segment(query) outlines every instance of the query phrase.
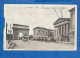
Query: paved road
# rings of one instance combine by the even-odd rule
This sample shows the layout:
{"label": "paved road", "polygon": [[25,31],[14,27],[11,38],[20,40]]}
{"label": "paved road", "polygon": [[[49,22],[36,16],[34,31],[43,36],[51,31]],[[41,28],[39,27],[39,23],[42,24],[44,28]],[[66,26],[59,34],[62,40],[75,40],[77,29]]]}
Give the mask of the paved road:
{"label": "paved road", "polygon": [[74,45],[72,44],[60,43],[49,42],[45,42],[41,41],[43,42],[39,41],[34,41],[30,40],[25,42],[21,40],[14,40],[15,41],[12,41],[18,45],[13,49],[20,49],[33,50],[74,50],[73,47],[74,49]]}

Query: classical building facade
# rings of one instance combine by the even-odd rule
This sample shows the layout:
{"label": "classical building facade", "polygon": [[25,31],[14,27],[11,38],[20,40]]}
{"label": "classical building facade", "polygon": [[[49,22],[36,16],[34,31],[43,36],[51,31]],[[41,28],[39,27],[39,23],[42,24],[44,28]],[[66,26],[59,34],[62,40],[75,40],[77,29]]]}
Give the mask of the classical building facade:
{"label": "classical building facade", "polygon": [[75,34],[75,8],[73,8],[69,10],[70,12],[70,28],[69,37],[71,42],[74,42]]}
{"label": "classical building facade", "polygon": [[70,22],[69,24],[70,20],[69,18],[60,18],[58,19],[54,22],[54,39],[59,42],[62,41],[69,41],[69,30]]}
{"label": "classical building facade", "polygon": [[53,36],[53,30],[44,28],[42,27],[37,27],[33,29],[33,39],[37,39],[44,40],[48,40],[52,38]]}
{"label": "classical building facade", "polygon": [[22,39],[22,37],[27,36],[29,36],[29,26],[16,24],[13,24],[13,28],[12,26],[13,30],[13,39]]}

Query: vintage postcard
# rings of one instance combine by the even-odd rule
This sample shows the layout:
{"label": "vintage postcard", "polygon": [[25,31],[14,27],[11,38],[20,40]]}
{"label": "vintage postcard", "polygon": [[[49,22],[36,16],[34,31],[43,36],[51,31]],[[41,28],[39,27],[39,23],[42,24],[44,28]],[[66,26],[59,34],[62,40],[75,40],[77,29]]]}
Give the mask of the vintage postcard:
{"label": "vintage postcard", "polygon": [[4,50],[15,50],[13,51],[17,50],[32,51],[76,51],[77,49],[77,5],[65,5],[49,4],[4,4],[4,16],[5,20],[4,35],[3,39],[4,41],[3,45]]}

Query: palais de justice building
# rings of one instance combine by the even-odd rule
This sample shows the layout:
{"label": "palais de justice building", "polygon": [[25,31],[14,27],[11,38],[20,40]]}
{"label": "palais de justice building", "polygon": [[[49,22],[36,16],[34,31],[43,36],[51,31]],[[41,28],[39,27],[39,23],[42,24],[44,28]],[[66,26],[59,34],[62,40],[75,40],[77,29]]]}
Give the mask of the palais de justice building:
{"label": "palais de justice building", "polygon": [[55,40],[59,42],[60,41],[66,41],[74,43],[75,37],[75,8],[73,8],[69,10],[70,14],[70,19],[68,18],[61,18],[57,19],[54,23],[54,29],[55,27],[54,34],[54,39],[57,39]]}
{"label": "palais de justice building", "polygon": [[69,18],[61,18],[57,19],[54,23],[54,30],[55,28],[54,33],[54,39],[57,39],[55,40],[59,42],[62,41],[69,41],[69,32],[70,20]]}

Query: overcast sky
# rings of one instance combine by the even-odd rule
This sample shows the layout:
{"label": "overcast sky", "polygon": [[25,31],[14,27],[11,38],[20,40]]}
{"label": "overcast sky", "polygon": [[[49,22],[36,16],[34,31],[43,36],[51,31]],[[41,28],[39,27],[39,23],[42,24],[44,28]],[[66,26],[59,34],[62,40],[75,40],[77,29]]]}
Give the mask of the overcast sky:
{"label": "overcast sky", "polygon": [[[63,10],[62,11],[63,18],[70,18],[70,12],[67,10],[69,10],[75,6],[72,6],[68,5],[70,6],[58,5],[54,6],[56,5],[30,5],[24,4],[26,5],[22,4],[5,4],[4,7],[4,14],[5,20],[8,24],[8,29],[10,29],[9,25],[12,24],[17,24],[28,25],[30,30],[30,33],[28,34],[33,34],[33,28],[38,27],[36,26],[41,27],[43,27],[51,29],[54,29],[54,27],[53,23],[60,17],[61,17],[61,12],[59,11]],[[56,9],[56,13],[55,11]]]}

